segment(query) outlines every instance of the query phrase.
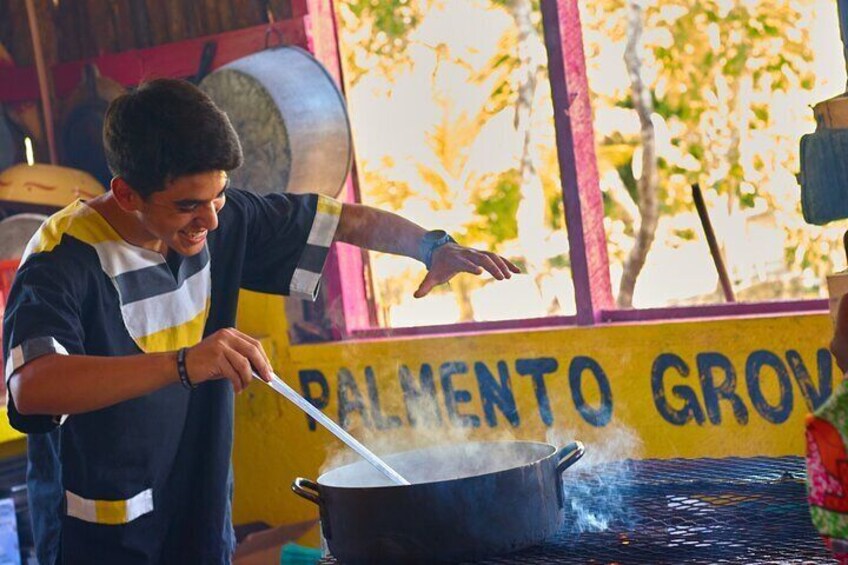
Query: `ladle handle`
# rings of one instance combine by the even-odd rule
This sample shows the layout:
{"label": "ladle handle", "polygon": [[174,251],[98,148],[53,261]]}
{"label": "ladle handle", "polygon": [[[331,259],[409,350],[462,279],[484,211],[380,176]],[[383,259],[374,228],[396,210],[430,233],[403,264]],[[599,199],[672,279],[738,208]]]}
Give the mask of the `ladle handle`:
{"label": "ladle handle", "polygon": [[[305,399],[276,375],[272,373],[271,382],[263,382],[289,400],[342,441],[388,478],[395,484],[407,486],[411,484],[397,472],[340,426]],[[262,381],[258,374],[254,372],[254,377]]]}
{"label": "ladle handle", "polygon": [[556,472],[561,475],[566,470],[581,458],[582,458],[585,452],[585,447],[581,442],[575,441],[560,449],[557,453],[558,461],[556,465]]}
{"label": "ladle handle", "polygon": [[298,477],[293,482],[291,486],[292,491],[299,496],[319,506],[319,508],[322,504],[322,500],[320,496],[320,492],[317,484],[307,479]]}

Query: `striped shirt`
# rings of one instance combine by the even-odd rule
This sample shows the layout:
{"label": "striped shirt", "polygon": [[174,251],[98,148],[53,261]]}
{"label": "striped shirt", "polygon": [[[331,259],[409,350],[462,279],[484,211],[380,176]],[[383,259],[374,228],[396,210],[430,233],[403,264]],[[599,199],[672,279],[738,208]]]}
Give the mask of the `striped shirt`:
{"label": "striped shirt", "polygon": [[[4,320],[3,348],[7,381],[24,364],[47,353],[112,356],[171,351],[198,343],[204,336],[234,325],[239,288],[314,298],[318,292],[321,271],[340,218],[341,203],[319,195],[257,195],[228,188],[226,205],[219,213],[219,228],[209,233],[204,251],[192,257],[164,255],[126,243],[100,214],[83,202],[76,202],[48,219],[29,244],[10,294]],[[7,413],[14,427],[29,434],[29,491],[39,562],[54,563],[60,532],[62,556],[72,562],[83,551],[86,562],[130,562],[123,558],[141,552],[155,562],[227,563],[233,543],[230,519],[230,455],[232,443],[232,389],[228,381],[210,381],[189,392],[177,383],[148,395],[88,413],[73,415],[20,415],[9,397]],[[121,530],[104,529],[103,524],[120,526]]]}

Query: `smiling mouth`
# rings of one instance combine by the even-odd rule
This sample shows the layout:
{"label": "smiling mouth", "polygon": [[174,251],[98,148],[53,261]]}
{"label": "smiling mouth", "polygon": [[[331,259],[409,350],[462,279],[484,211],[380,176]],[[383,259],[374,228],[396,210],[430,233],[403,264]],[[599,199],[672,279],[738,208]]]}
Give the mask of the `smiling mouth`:
{"label": "smiling mouth", "polygon": [[201,229],[197,230],[181,230],[180,233],[183,237],[191,243],[195,244],[203,242],[206,238],[208,231],[207,229]]}

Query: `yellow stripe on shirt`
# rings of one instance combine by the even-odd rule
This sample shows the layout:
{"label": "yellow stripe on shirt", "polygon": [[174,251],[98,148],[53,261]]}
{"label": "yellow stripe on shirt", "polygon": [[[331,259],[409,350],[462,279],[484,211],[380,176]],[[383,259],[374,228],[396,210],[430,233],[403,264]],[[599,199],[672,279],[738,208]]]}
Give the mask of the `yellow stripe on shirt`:
{"label": "yellow stripe on shirt", "polygon": [[86,499],[70,491],[65,491],[66,509],[67,515],[90,523],[108,525],[118,525],[128,523],[154,510],[153,491],[149,488],[126,500],[108,500]]}
{"label": "yellow stripe on shirt", "polygon": [[189,347],[195,345],[201,341],[211,301],[207,300],[204,309],[194,318],[180,325],[164,329],[145,336],[133,336],[134,340],[141,350],[146,353],[164,352],[177,350],[183,347]]}
{"label": "yellow stripe on shirt", "polygon": [[127,523],[127,505],[125,500],[105,501],[107,500],[95,500],[95,505],[96,521],[101,524],[114,525]]}
{"label": "yellow stripe on shirt", "polygon": [[337,216],[340,215],[342,208],[342,203],[339,201],[323,195],[318,195],[318,200],[316,213],[320,213]]}
{"label": "yellow stripe on shirt", "polygon": [[326,196],[319,195],[317,203],[316,211],[307,241],[309,245],[328,248],[332,244],[339,222],[342,209],[342,203]]}
{"label": "yellow stripe on shirt", "polygon": [[[121,310],[128,333],[143,352],[163,352],[194,345],[202,339],[203,331],[210,307],[211,283],[208,264],[203,270],[186,281],[173,292],[128,304],[121,303]],[[126,272],[143,269],[163,263],[165,259],[161,254],[128,244],[99,212],[79,200],[48,218],[32,239],[22,262],[31,254],[50,252],[58,246],[66,234],[92,247],[98,256],[101,267],[106,275],[112,279]],[[177,305],[167,303],[176,298],[180,300]]]}
{"label": "yellow stripe on shirt", "polygon": [[91,245],[107,241],[115,241],[121,239],[119,235],[101,215],[81,201],[78,200],[48,218],[32,239],[27,249],[25,257],[33,253],[50,252],[58,245],[65,234],[69,235]]}

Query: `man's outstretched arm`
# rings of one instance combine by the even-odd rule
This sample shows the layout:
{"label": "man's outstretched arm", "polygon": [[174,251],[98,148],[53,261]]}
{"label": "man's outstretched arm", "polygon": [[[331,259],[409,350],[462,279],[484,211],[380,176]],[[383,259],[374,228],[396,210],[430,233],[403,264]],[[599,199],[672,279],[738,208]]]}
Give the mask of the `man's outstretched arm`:
{"label": "man's outstretched arm", "polygon": [[[340,241],[371,250],[410,257],[422,261],[420,246],[422,239],[427,232],[424,228],[396,214],[359,204],[344,204],[335,237],[335,241]],[[456,243],[447,243],[434,251],[429,271],[414,295],[417,299],[424,296],[436,286],[447,282],[457,274],[463,272],[479,275],[485,270],[497,280],[509,279],[513,273],[520,273],[519,268],[507,259],[491,252],[466,247]]]}

